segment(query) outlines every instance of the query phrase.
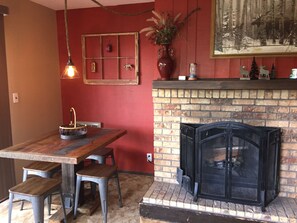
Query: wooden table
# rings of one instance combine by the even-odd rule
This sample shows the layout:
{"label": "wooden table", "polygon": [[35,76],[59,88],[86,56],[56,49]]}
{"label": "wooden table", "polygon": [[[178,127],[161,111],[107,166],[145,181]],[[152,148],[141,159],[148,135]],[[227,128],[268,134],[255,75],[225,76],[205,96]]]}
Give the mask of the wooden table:
{"label": "wooden table", "polygon": [[52,162],[61,163],[62,169],[62,190],[65,197],[65,206],[69,208],[73,204],[75,193],[75,174],[78,164],[91,154],[95,150],[106,146],[127,133],[127,130],[113,129],[89,128],[86,137],[80,139],[70,140],[65,140],[61,139],[58,130],[50,133],[37,139],[32,140],[0,150],[0,157],[6,158]]}

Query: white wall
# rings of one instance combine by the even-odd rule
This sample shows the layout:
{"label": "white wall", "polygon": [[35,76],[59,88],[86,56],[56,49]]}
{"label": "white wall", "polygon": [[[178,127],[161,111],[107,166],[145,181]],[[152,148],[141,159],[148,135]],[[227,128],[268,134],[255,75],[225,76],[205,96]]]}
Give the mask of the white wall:
{"label": "white wall", "polygon": [[[58,49],[57,40],[56,13],[52,10],[38,5],[28,0],[0,0],[0,4],[9,7],[9,15],[4,19],[6,43],[10,106],[12,127],[13,145],[43,134],[50,131],[58,128],[62,121],[61,97],[59,73]],[[21,181],[22,170],[21,168],[26,162],[18,160],[15,162],[17,183]],[[12,103],[12,92],[18,92],[20,101],[16,104]]]}

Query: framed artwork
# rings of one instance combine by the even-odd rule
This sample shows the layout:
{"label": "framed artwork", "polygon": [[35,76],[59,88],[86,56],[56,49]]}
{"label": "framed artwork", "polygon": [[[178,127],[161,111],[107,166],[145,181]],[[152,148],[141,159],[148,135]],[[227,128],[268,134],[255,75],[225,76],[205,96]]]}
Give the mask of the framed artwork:
{"label": "framed artwork", "polygon": [[297,53],[297,0],[212,0],[212,20],[211,43],[211,57],[231,57],[246,56],[269,55],[292,55]]}

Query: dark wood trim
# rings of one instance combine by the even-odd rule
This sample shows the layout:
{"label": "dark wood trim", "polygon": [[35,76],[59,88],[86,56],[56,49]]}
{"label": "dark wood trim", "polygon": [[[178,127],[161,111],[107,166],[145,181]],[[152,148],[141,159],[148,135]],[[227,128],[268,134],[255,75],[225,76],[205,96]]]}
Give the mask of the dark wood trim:
{"label": "dark wood trim", "polygon": [[212,213],[201,212],[192,210],[183,209],[157,205],[146,204],[141,202],[140,205],[140,216],[146,218],[159,220],[172,222],[187,223],[195,223],[199,222],[208,223],[212,223],[216,222],[223,223],[231,223],[229,222],[236,223],[264,223],[264,221],[249,220],[241,218],[241,219],[234,217],[230,216],[216,215]]}
{"label": "dark wood trim", "polygon": [[0,14],[4,15],[8,15],[9,13],[9,8],[5,6],[1,5],[0,6]]}
{"label": "dark wood trim", "polygon": [[[0,133],[1,131],[0,138],[0,149],[7,147],[12,145],[11,117],[10,113],[9,94],[8,82],[7,65],[6,56],[5,37],[4,20],[3,16],[3,12],[7,11],[8,14],[8,8],[0,5],[0,109]],[[0,185],[0,200],[4,199],[4,198],[8,197],[8,189],[15,185],[15,178],[14,163],[12,160],[4,159],[0,159],[1,179],[5,181]]]}
{"label": "dark wood trim", "polygon": [[157,80],[153,81],[153,89],[187,89],[208,90],[297,90],[297,79],[284,79],[262,80],[250,80],[228,79],[201,79],[196,81],[183,81],[173,80],[165,81]]}

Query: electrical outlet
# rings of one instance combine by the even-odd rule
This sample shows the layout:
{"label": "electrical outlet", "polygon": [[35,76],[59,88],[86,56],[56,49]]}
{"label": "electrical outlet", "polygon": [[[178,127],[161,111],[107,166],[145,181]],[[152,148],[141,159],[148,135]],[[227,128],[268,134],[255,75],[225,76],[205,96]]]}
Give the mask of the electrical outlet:
{"label": "electrical outlet", "polygon": [[13,103],[18,103],[19,102],[19,98],[18,93],[13,93],[12,95]]}
{"label": "electrical outlet", "polygon": [[147,153],[147,162],[153,163],[152,162],[152,158],[153,160],[152,153]]}

